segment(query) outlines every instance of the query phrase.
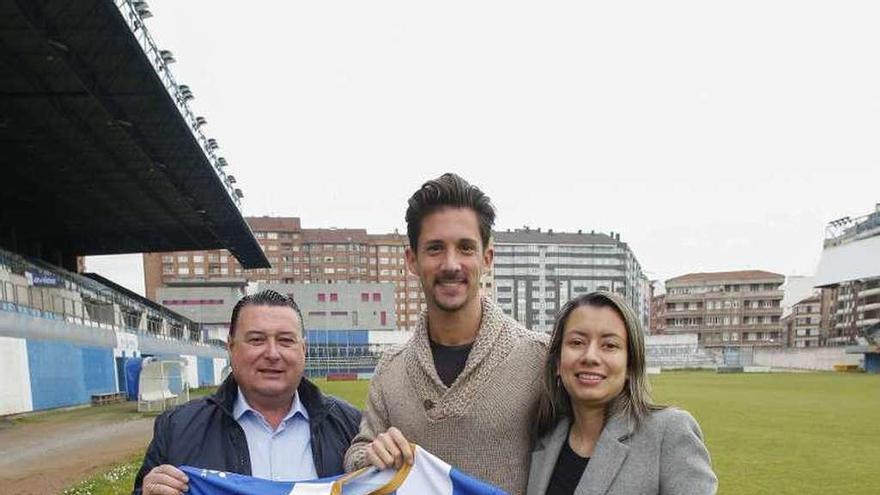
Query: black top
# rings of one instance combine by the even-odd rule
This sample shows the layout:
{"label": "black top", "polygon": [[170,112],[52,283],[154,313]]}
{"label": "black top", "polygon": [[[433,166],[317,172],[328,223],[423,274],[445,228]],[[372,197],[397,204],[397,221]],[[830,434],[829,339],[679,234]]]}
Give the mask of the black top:
{"label": "black top", "polygon": [[548,485],[546,495],[573,495],[590,459],[582,457],[572,450],[566,439],[561,450]]}
{"label": "black top", "polygon": [[444,385],[450,387],[458,376],[463,370],[472,347],[473,343],[457,346],[446,346],[431,341],[430,344],[435,368]]}

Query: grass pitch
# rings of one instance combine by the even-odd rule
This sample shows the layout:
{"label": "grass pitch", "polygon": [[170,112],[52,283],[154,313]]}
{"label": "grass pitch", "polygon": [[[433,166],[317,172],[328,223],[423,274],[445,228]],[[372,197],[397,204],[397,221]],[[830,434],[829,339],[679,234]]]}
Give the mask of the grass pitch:
{"label": "grass pitch", "polygon": [[[700,423],[720,483],[719,494],[864,494],[880,492],[877,474],[880,469],[880,376],[858,374],[807,373],[751,374],[717,374],[713,372],[668,372],[651,378],[656,402],[688,409]],[[117,466],[109,472],[82,483],[64,492],[72,494],[130,492],[139,459],[127,465]],[[322,390],[347,400],[359,408],[363,408],[369,382],[329,382],[317,380]]]}
{"label": "grass pitch", "polygon": [[880,464],[880,376],[860,374],[808,373],[748,374],[718,374],[707,372],[674,372],[652,377],[657,402],[679,406],[691,412],[699,421],[720,482],[719,494],[857,494],[880,493],[877,475]]}

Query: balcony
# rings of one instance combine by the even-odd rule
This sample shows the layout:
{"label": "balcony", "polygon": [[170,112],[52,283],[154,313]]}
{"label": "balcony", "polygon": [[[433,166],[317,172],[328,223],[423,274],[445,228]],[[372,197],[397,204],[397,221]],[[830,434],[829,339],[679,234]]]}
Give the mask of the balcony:
{"label": "balcony", "polygon": [[751,299],[766,299],[770,298],[782,300],[784,293],[780,290],[776,290],[766,291],[762,290],[760,291],[718,292],[711,292],[684,294],[667,294],[666,297],[667,302],[675,302],[694,301],[726,299],[734,300]]}
{"label": "balcony", "polygon": [[705,308],[691,309],[673,309],[667,308],[665,314],[668,316],[672,315],[677,316],[687,316],[698,315],[702,316],[705,312]]}
{"label": "balcony", "polygon": [[771,308],[742,308],[742,314],[747,316],[754,315],[766,315],[770,316],[775,315],[782,315],[782,307],[773,307]]}

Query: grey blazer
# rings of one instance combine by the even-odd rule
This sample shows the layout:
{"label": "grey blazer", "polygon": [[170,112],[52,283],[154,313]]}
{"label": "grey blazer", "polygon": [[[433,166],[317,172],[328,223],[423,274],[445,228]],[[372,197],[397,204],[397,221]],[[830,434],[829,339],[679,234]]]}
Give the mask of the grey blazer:
{"label": "grey blazer", "polygon": [[[616,416],[608,420],[595,446],[593,454],[575,490],[575,495],[697,494],[714,494],[717,489],[717,479],[712,469],[708,452],[703,442],[701,430],[692,416],[684,410],[669,408],[651,412],[636,431],[629,419]],[[556,461],[569,432],[569,420],[564,419],[548,434],[539,440],[532,454],[527,495],[545,495]]]}

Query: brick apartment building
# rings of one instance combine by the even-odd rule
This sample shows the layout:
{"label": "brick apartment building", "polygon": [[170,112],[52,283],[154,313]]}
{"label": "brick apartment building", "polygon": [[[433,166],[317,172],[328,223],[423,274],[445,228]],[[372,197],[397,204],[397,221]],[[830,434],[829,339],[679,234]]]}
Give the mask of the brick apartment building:
{"label": "brick apartment building", "polygon": [[413,329],[425,302],[417,277],[408,273],[405,263],[404,251],[408,243],[407,236],[400,234],[369,234],[363,229],[303,229],[298,217],[246,217],[247,221],[271,264],[270,268],[244,271],[234,257],[225,250],[211,250],[144,254],[145,291],[148,298],[155,301],[157,289],[182,280],[209,280],[236,277],[257,284],[333,283],[392,283],[395,288],[395,310],[398,329]]}
{"label": "brick apartment building", "polygon": [[650,319],[649,334],[664,334],[666,330],[666,294],[659,294],[651,297]]}
{"label": "brick apartment building", "polygon": [[742,271],[707,273],[692,273],[666,280],[666,323],[665,334],[696,333],[701,345],[708,347],[739,346],[781,346],[786,343],[781,321],[783,292],[781,287],[785,280],[783,275],[764,271],[748,270]]}

